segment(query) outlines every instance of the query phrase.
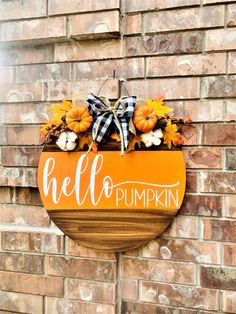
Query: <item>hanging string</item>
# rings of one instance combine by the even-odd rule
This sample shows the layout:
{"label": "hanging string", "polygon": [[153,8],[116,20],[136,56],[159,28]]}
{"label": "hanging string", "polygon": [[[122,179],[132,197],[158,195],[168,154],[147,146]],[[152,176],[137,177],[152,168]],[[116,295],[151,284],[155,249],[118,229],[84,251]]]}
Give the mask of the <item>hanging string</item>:
{"label": "hanging string", "polygon": [[[130,95],[125,85],[123,80],[121,78],[117,78],[115,73],[117,72],[114,69],[113,71],[113,75],[109,77],[106,78],[101,85],[97,93],[97,95],[98,97],[100,93],[106,83],[111,79],[118,79],[120,83],[120,87],[121,85],[125,91],[127,96],[131,96]],[[119,97],[120,99],[120,94]]]}

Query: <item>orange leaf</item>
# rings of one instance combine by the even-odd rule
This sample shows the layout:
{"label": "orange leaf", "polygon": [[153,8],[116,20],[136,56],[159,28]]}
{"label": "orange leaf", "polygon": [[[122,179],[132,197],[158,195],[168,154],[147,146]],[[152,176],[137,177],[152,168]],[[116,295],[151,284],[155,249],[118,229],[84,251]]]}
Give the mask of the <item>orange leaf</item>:
{"label": "orange leaf", "polygon": [[99,152],[98,151],[98,145],[95,141],[92,146],[92,151],[95,153]]}
{"label": "orange leaf", "polygon": [[121,142],[121,140],[118,134],[117,133],[113,133],[113,135],[112,133],[110,137],[115,140],[116,140],[117,143]]}
{"label": "orange leaf", "polygon": [[176,133],[174,138],[173,139],[173,143],[176,147],[178,145],[182,145],[184,141],[183,140],[183,139],[180,133]]}
{"label": "orange leaf", "polygon": [[147,99],[146,102],[149,106],[153,108],[156,113],[158,117],[165,117],[165,115],[173,111],[173,109],[169,107],[164,105],[164,101],[163,103],[164,97],[162,96],[158,98],[153,100],[151,99]]}
{"label": "orange leaf", "polygon": [[129,145],[127,149],[127,153],[128,152],[135,150],[135,149],[136,143],[140,149],[141,148],[141,144],[142,138],[141,140],[141,135],[136,135],[136,136],[132,134],[130,137]]}
{"label": "orange leaf", "polygon": [[62,103],[63,104],[57,103],[53,104],[50,109],[50,110],[53,114],[52,119],[51,117],[50,121],[52,120],[57,121],[58,125],[59,124],[62,122],[61,118],[72,108],[72,104],[71,102],[67,100],[63,100]]}
{"label": "orange leaf", "polygon": [[83,150],[85,147],[86,145],[88,149],[89,148],[92,142],[92,135],[90,134],[81,136],[79,136],[79,144],[78,148],[79,150]]}
{"label": "orange leaf", "polygon": [[176,124],[172,124],[171,121],[172,120],[168,120],[166,127],[164,133],[163,131],[164,144],[168,144],[167,145],[170,150],[173,142],[174,147],[175,146],[183,144],[183,140],[181,134],[176,131],[178,131],[178,127]]}

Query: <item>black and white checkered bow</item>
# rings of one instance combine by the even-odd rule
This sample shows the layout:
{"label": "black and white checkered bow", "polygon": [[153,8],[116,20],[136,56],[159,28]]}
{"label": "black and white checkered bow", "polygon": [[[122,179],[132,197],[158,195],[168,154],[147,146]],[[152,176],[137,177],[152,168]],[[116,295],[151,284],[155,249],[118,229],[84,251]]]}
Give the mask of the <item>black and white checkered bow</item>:
{"label": "black and white checkered bow", "polygon": [[136,102],[136,96],[129,96],[120,98],[113,106],[109,100],[104,97],[100,98],[92,94],[90,94],[87,100],[91,114],[94,116],[94,122],[92,130],[92,135],[94,142],[95,140],[99,143],[105,143],[108,139],[110,135],[109,130],[114,122],[118,130],[121,140],[122,156],[124,149],[128,148],[129,140],[129,122],[130,118],[132,118]]}

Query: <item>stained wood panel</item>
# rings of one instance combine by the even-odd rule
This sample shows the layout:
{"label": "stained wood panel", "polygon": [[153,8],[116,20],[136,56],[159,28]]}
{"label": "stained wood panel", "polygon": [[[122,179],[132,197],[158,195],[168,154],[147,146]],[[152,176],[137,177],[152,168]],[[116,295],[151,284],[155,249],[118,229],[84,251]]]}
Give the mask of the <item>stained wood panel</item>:
{"label": "stained wood panel", "polygon": [[[76,180],[73,176],[78,168],[78,162],[86,152],[76,152],[72,153],[58,151],[55,146],[48,145],[41,156],[39,166],[39,186],[41,197],[49,215],[57,226],[66,234],[75,241],[87,247],[105,251],[121,251],[139,246],[160,235],[168,226],[178,211],[183,200],[185,187],[185,168],[183,156],[181,151],[137,151],[129,153],[124,157],[120,157],[118,151],[111,151],[99,152],[103,161],[100,171],[97,175],[94,189],[100,192],[107,176],[112,180],[113,184],[107,192],[112,191],[110,198],[103,193],[99,203],[95,205],[91,201],[91,182],[90,177],[96,154],[91,153],[85,158],[88,158],[81,168],[84,172],[78,180],[79,173]],[[139,198],[134,200],[131,206],[126,206],[122,196],[126,197],[124,190],[130,191]],[[57,203],[52,203],[53,180],[58,191],[54,190],[59,196],[63,189],[59,189],[63,184],[67,187]],[[81,195],[87,195],[83,203],[78,204],[78,194],[76,200],[75,191],[79,186]],[[123,187],[118,203],[116,198],[112,199],[116,186]],[[54,160],[54,167],[49,169],[45,177],[45,164],[50,158]],[[63,181],[67,176],[71,179],[70,183]],[[76,184],[80,179],[80,185]],[[169,198],[169,203],[165,200]],[[46,190],[48,194],[44,195]]]}

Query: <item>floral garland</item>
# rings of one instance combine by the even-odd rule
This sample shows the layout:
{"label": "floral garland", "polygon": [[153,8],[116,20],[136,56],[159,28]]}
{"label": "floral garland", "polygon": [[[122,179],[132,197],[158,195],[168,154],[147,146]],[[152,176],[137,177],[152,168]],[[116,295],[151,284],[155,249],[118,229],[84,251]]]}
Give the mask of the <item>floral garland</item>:
{"label": "floral garland", "polygon": [[115,104],[111,104],[107,98],[103,97],[98,97],[91,94],[87,100],[75,105],[70,100],[64,100],[60,103],[53,104],[50,109],[52,116],[48,122],[41,128],[41,135],[44,140],[45,144],[56,144],[62,151],[75,151],[82,150],[86,147],[96,153],[100,146],[111,140],[118,142],[121,146],[121,156],[126,152],[134,151],[137,146],[140,148],[142,144],[148,147],[161,145],[162,143],[171,149],[172,145],[178,146],[183,144],[183,138],[180,133],[182,124],[191,123],[190,119],[177,118],[170,115],[174,109],[166,105],[163,96],[156,99],[147,99],[140,104],[136,104],[136,97],[121,97]]}

